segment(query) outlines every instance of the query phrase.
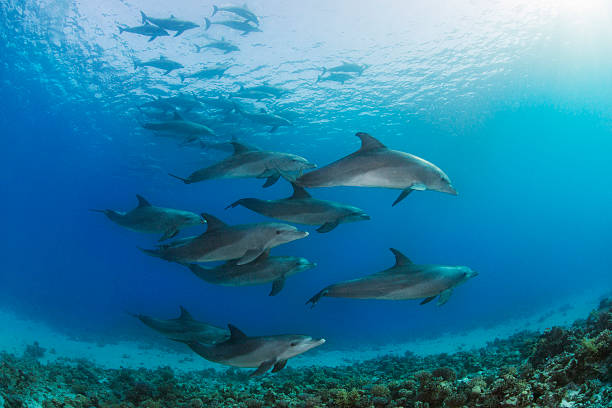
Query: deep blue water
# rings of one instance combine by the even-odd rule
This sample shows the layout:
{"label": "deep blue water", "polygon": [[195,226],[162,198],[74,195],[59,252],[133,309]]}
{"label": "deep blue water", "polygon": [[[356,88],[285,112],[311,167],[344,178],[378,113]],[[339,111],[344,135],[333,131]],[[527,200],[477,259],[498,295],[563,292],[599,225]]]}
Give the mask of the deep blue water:
{"label": "deep blue water", "polygon": [[[147,99],[143,95],[152,85],[178,84],[176,73],[163,77],[154,72],[132,71],[128,56],[153,56],[179,42],[187,54],[189,42],[200,41],[197,31],[152,42],[104,30],[118,22],[137,24],[139,3],[109,2],[110,13],[101,16],[79,3],[52,2],[36,11],[19,1],[0,1],[3,23],[0,35],[0,133],[2,137],[0,184],[2,224],[0,302],[18,313],[48,322],[64,330],[108,337],[153,336],[124,313],[128,311],[172,318],[183,304],[198,318],[220,325],[231,322],[251,334],[298,332],[329,338],[328,346],[350,342],[384,342],[482,327],[525,316],[588,291],[604,292],[612,287],[610,244],[612,188],[611,75],[609,7],[596,1],[608,14],[590,10],[569,18],[577,10],[542,4],[538,9],[471,3],[467,11],[437,17],[430,7],[390,3],[397,13],[424,13],[423,22],[411,28],[384,21],[394,12],[363,6],[363,11],[348,10],[347,2],[331,5],[315,2],[306,11],[261,0],[250,7],[262,17],[262,31],[245,38],[223,31],[242,46],[239,54],[231,57],[238,68],[229,79],[192,84],[186,91],[212,94],[235,90],[234,82],[283,84],[294,92],[274,108],[291,116],[295,124],[272,133],[247,121],[215,120],[221,142],[235,137],[266,149],[294,152],[322,166],[359,148],[356,131],[367,131],[392,148],[413,153],[438,165],[449,175],[460,194],[456,197],[433,192],[416,192],[392,209],[398,191],[356,188],[312,189],[313,196],[353,204],[367,211],[373,220],[342,225],[327,235],[311,231],[309,238],[276,248],[272,253],[302,256],[318,263],[318,268],[290,277],[280,295],[268,298],[269,286],[223,287],[200,282],[183,267],[143,255],[136,247],[152,247],[158,237],[124,230],[88,208],[132,209],[137,192],[156,205],[213,213],[230,224],[267,220],[241,207],[224,211],[225,206],[242,197],[281,198],[291,194],[286,181],[264,190],[261,180],[216,180],[186,186],[167,176],[167,172],[185,174],[222,158],[228,153],[180,146],[142,131],[136,106]],[[418,301],[379,301],[324,298],[312,311],[303,303],[326,285],[388,268],[394,263],[389,247],[398,248],[417,263],[466,264],[481,274],[457,288],[446,306],[418,305]],[[343,84],[314,84],[318,67],[335,65],[346,59],[371,65],[360,78]],[[359,23],[370,22],[362,38],[351,40]],[[206,58],[216,63],[231,58],[212,51]],[[150,6],[158,14],[173,12],[169,5]],[[334,11],[350,13],[350,18],[329,18]],[[286,41],[277,38],[278,26],[286,27]],[[58,27],[64,27],[64,36],[52,40]],[[333,28],[318,18],[323,15],[334,21]],[[198,2],[197,14],[211,8]],[[468,28],[485,19],[480,31]],[[181,234],[204,232],[196,227]],[[305,29],[315,32],[310,41]],[[190,72],[198,64],[185,64]]]}

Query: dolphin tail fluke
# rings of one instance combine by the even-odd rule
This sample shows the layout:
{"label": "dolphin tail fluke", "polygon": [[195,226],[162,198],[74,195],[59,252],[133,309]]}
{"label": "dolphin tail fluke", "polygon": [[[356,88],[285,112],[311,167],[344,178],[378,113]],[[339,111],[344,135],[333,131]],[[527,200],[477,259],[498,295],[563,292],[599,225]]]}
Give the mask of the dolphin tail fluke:
{"label": "dolphin tail fluke", "polygon": [[139,250],[148,255],[159,258],[163,258],[159,250],[156,249],[156,250],[147,249],[138,247]]}
{"label": "dolphin tail fluke", "polygon": [[318,301],[328,293],[328,288],[325,288],[318,293],[307,301],[305,304],[307,305],[310,303],[312,304],[311,308],[313,308]]}
{"label": "dolphin tail fluke", "polygon": [[121,34],[125,31],[126,27],[124,26],[122,26],[118,25],[119,33]]}
{"label": "dolphin tail fluke", "polygon": [[89,209],[89,211],[103,213],[105,214],[108,210],[96,209]]}
{"label": "dolphin tail fluke", "polygon": [[134,59],[133,62],[134,70],[136,70],[140,65],[139,61],[136,59]]}
{"label": "dolphin tail fluke", "polygon": [[168,175],[182,181],[186,184],[191,184],[191,180],[190,182],[189,180],[178,176],[170,173],[168,173]]}
{"label": "dolphin tail fluke", "polygon": [[210,20],[207,18],[205,18],[205,30],[208,30],[210,28],[211,24]]}
{"label": "dolphin tail fluke", "polygon": [[196,48],[196,52],[200,53],[199,52],[203,49],[201,48],[204,48],[204,46],[199,46],[201,45],[194,44],[194,45]]}
{"label": "dolphin tail fluke", "polygon": [[180,75],[178,75],[182,83],[183,81],[184,83],[185,78],[186,78],[184,74],[180,73],[178,74]]}
{"label": "dolphin tail fluke", "polygon": [[314,83],[319,83],[321,80],[323,76],[323,74],[322,74],[318,76],[316,82]]}
{"label": "dolphin tail fluke", "polygon": [[229,205],[225,207],[226,210],[232,208],[234,208],[239,205],[242,205],[244,199],[240,199]]}
{"label": "dolphin tail fluke", "polygon": [[325,74],[327,70],[327,69],[328,68],[324,67],[323,66],[321,76],[325,75]]}
{"label": "dolphin tail fluke", "polygon": [[214,5],[213,6],[213,11],[211,15],[211,17],[213,16],[219,11],[218,6]]}
{"label": "dolphin tail fluke", "polygon": [[143,11],[140,11],[142,19],[142,24],[145,24],[146,23],[148,19],[146,15]]}

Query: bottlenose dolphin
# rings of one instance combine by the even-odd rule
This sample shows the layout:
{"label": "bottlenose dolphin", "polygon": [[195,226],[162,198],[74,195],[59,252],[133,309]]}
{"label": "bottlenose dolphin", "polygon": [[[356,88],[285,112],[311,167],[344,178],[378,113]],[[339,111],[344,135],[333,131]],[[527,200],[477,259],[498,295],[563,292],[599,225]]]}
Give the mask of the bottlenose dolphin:
{"label": "bottlenose dolphin", "polygon": [[380,187],[403,190],[394,202],[393,207],[414,190],[432,190],[457,195],[448,177],[443,171],[433,164],[416,156],[403,152],[389,149],[379,141],[367,133],[360,132],[356,134],[361,140],[361,148],[355,152],[326,166],[303,175],[296,180],[297,184],[306,187],[356,186],[361,187]]}
{"label": "bottlenose dolphin", "polygon": [[361,75],[368,65],[361,65],[347,62],[343,62],[341,65],[329,68],[323,68],[322,75],[328,72],[357,73],[355,74]]}
{"label": "bottlenose dolphin", "polygon": [[205,48],[213,48],[218,49],[222,51],[226,54],[236,51],[240,51],[239,47],[228,41],[222,40],[211,41],[210,43],[201,46],[195,45],[198,53]]}
{"label": "bottlenose dolphin", "polygon": [[244,265],[237,265],[235,261],[229,261],[221,265],[211,268],[203,267],[197,264],[187,264],[186,266],[199,278],[209,283],[227,286],[243,286],[258,285],[272,282],[272,288],[268,296],[274,296],[278,294],[284,286],[286,278],[299,272],[314,268],[316,264],[310,262],[306,259],[301,257],[283,256],[269,256],[270,250],[265,250],[256,260]]}
{"label": "bottlenose dolphin", "polygon": [[137,34],[150,37],[149,42],[160,36],[170,36],[164,29],[157,26],[150,24],[146,23],[141,26],[130,27],[123,25],[117,25],[119,31],[121,35],[124,31],[127,32]]}
{"label": "bottlenose dolphin", "polygon": [[185,239],[178,243],[171,243],[167,245],[160,245],[156,250],[142,250],[147,254],[159,257],[166,260],[181,263],[189,263],[236,260],[236,265],[243,265],[253,261],[268,249],[308,236],[308,232],[300,231],[290,225],[279,223],[261,223],[230,226],[213,216],[205,213],[201,215],[208,224],[207,231],[198,237]]}
{"label": "bottlenose dolphin", "polygon": [[[269,85],[265,83],[261,85],[246,87],[240,84],[238,84],[240,87],[240,91],[235,95],[238,97],[246,97],[244,96],[240,96],[240,93],[245,94],[253,93],[254,96],[256,93],[260,93],[273,96],[278,98],[290,92],[288,90],[277,86]],[[249,98],[252,99],[258,99],[256,98]]]}
{"label": "bottlenose dolphin", "polygon": [[325,339],[315,339],[309,336],[299,335],[279,335],[256,337],[247,337],[244,333],[230,323],[228,326],[231,336],[229,340],[211,346],[207,346],[198,342],[188,341],[181,341],[190,347],[193,351],[207,360],[226,365],[244,368],[257,368],[250,376],[262,375],[271,368],[274,373],[284,368],[288,359],[303,353],[324,343]]}
{"label": "bottlenose dolphin", "polygon": [[324,81],[338,82],[342,84],[348,80],[355,78],[355,76],[348,73],[345,73],[340,72],[336,73],[332,73],[326,76],[322,74],[318,76],[316,83]]}
{"label": "bottlenose dolphin", "polygon": [[146,129],[158,132],[171,133],[169,134],[179,135],[184,138],[184,143],[190,143],[199,140],[199,135],[205,135],[214,136],[215,134],[213,130],[204,125],[194,122],[186,120],[177,112],[175,110],[173,120],[151,123],[145,123],[141,126]]}
{"label": "bottlenose dolphin", "polygon": [[289,120],[285,118],[275,114],[267,112],[263,107],[259,112],[249,112],[244,110],[238,103],[234,103],[234,110],[239,113],[244,117],[256,123],[268,126],[271,126],[270,132],[274,132],[281,126],[292,126],[293,123]]}
{"label": "bottlenose dolphin", "polygon": [[212,22],[207,18],[205,18],[205,24],[206,22],[205,30],[208,30],[212,24],[227,26],[226,27],[239,31],[241,31],[243,36],[247,35],[251,32],[261,32],[262,30],[257,27],[250,24],[246,21],[239,21],[231,20],[216,22]]}
{"label": "bottlenose dolphin", "polygon": [[194,94],[181,94],[165,98],[157,97],[150,101],[139,105],[139,110],[148,109],[153,109],[165,112],[172,111],[179,109],[184,112],[188,112],[195,108],[196,108],[202,105]]}
{"label": "bottlenose dolphin", "polygon": [[303,170],[316,167],[316,165],[310,163],[305,159],[296,155],[285,153],[265,151],[233,141],[231,143],[234,149],[234,154],[219,162],[210,166],[198,170],[193,173],[187,178],[182,178],[172,174],[169,175],[176,178],[187,184],[213,179],[240,178],[267,178],[264,187],[270,186],[277,182],[281,174],[286,175],[286,174],[296,172],[301,173]]}
{"label": "bottlenose dolphin", "polygon": [[230,96],[236,98],[260,100],[264,99],[275,98],[276,96],[274,93],[265,91],[260,88],[255,87],[245,88],[243,85],[239,84],[239,90],[230,94]]}
{"label": "bottlenose dolphin", "polygon": [[229,331],[206,323],[195,320],[189,312],[182,306],[180,306],[180,317],[166,320],[152,317],[140,314],[130,314],[138,319],[147,326],[171,339],[185,341],[195,341],[208,344],[212,344],[226,341],[229,337]]}
{"label": "bottlenose dolphin", "polygon": [[235,207],[241,205],[251,210],[266,216],[289,222],[310,225],[321,225],[316,231],[323,233],[331,231],[341,223],[351,222],[371,219],[364,211],[359,208],[330,201],[312,198],[310,194],[303,188],[291,182],[293,189],[293,195],[288,198],[276,200],[264,200],[253,198],[247,198],[241,199],[227,206],[226,209]]}
{"label": "bottlenose dolphin", "polygon": [[148,17],[145,13],[141,11],[142,21],[143,24],[149,22],[154,24],[164,29],[171,31],[176,31],[175,38],[181,34],[186,30],[199,27],[199,25],[195,23],[188,21],[177,19],[172,14],[170,18],[154,18]]}
{"label": "bottlenose dolphin", "polygon": [[192,212],[153,206],[144,198],[137,194],[138,206],[132,210],[126,213],[108,209],[104,210],[92,209],[91,211],[104,213],[110,220],[126,228],[134,231],[150,233],[163,233],[160,241],[168,239],[177,235],[182,228],[203,224],[205,222],[203,218]]}
{"label": "bottlenose dolphin", "polygon": [[168,75],[171,71],[185,67],[183,65],[177,62],[171,60],[163,56],[160,56],[159,59],[154,59],[147,61],[142,62],[140,61],[134,60],[134,69],[137,69],[139,67],[151,67],[160,69],[165,71],[163,75]]}
{"label": "bottlenose dolphin", "polygon": [[252,22],[257,25],[259,25],[258,19],[256,15],[244,6],[244,7],[231,6],[223,7],[219,7],[213,4],[213,12],[211,15],[211,17],[215,15],[219,11],[223,12],[227,12],[235,14],[243,18],[248,22]]}
{"label": "bottlenose dolphin", "polygon": [[220,78],[226,73],[224,72],[231,67],[229,66],[215,66],[217,67],[204,68],[191,74],[185,74],[179,73],[179,76],[182,82],[183,81],[188,78],[201,79],[210,79],[215,77]]}
{"label": "bottlenose dolphin", "polygon": [[415,264],[398,250],[391,248],[392,252],[397,260],[394,266],[386,270],[357,279],[337,283],[326,287],[305,303],[312,303],[313,308],[322,296],[347,298],[399,300],[426,298],[421,302],[421,305],[429,302],[439,295],[437,305],[440,306],[446,303],[452,293],[453,288],[478,275],[478,273],[465,266],[421,265]]}

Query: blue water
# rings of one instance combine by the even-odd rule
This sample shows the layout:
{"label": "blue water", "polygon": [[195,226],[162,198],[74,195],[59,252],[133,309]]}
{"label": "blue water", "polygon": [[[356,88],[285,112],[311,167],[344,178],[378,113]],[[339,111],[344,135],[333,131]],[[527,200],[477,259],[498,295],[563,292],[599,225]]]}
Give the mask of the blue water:
{"label": "blue water", "polygon": [[[211,2],[184,2],[174,7],[167,2],[109,1],[96,8],[86,2],[40,1],[38,7],[22,1],[0,0],[0,108],[1,240],[0,303],[20,314],[46,322],[62,330],[104,337],[155,336],[124,312],[128,311],[173,318],[182,304],[198,318],[218,325],[233,323],[249,334],[299,332],[328,338],[327,347],[349,343],[381,343],[485,327],[528,315],[586,292],[606,292],[612,287],[610,244],[612,189],[612,97],[611,6],[603,2],[554,2],[532,5],[528,2],[436,2],[426,5],[396,0],[380,7],[362,1],[312,2],[302,6],[276,1],[249,2],[249,7],[261,17],[262,32],[244,37],[215,25],[208,34],[238,42],[242,51],[227,56],[210,50],[196,55],[193,44],[206,42],[202,28],[148,42],[143,37],[117,33],[116,24],[138,25],[141,7],[156,16],[172,14],[199,22],[211,12]],[[319,266],[290,278],[280,295],[268,298],[269,286],[223,287],[200,282],[183,267],[143,255],[136,247],[152,247],[158,237],[122,229],[88,208],[132,209],[137,193],[157,205],[211,213],[231,224],[268,220],[243,208],[223,209],[240,197],[281,198],[290,195],[290,186],[284,180],[265,190],[260,180],[216,180],[185,186],[165,173],[185,174],[225,157],[226,152],[180,146],[174,141],[157,138],[140,127],[142,118],[136,109],[156,87],[171,95],[180,83],[176,72],[163,76],[154,70],[132,69],[132,58],[156,58],[160,53],[182,62],[191,73],[204,62],[236,64],[222,80],[191,82],[183,91],[211,95],[236,91],[236,81],[249,85],[267,81],[293,90],[272,107],[295,122],[274,132],[240,119],[210,120],[220,142],[236,138],[266,149],[293,152],[322,166],[358,149],[357,131],[367,131],[392,148],[418,155],[443,168],[459,192],[458,197],[432,192],[416,192],[392,209],[398,190],[351,188],[312,189],[313,196],[353,204],[367,211],[373,220],[342,225],[326,235],[310,230],[310,237],[276,248],[272,254],[304,256]],[[389,268],[394,262],[388,247],[396,247],[416,262],[471,266],[480,275],[457,288],[446,306],[418,305],[418,301],[379,301],[324,298],[312,311],[303,303],[326,285]],[[370,65],[363,75],[344,84],[314,83],[321,67],[337,65],[344,60]],[[183,232],[181,236],[201,231],[196,227]]]}

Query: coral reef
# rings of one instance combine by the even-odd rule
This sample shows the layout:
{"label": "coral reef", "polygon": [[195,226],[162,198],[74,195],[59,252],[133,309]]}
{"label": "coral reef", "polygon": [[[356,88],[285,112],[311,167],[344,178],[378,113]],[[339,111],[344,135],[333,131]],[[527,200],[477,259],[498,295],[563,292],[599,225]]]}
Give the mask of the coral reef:
{"label": "coral reef", "polygon": [[505,340],[497,339],[480,350],[422,357],[409,353],[403,356],[386,356],[345,367],[313,367],[297,369],[288,368],[277,374],[251,380],[245,371],[232,368],[223,371],[209,370],[187,373],[176,373],[170,368],[148,369],[103,369],[83,360],[60,359],[43,365],[38,359],[44,351],[39,345],[33,344],[21,358],[6,353],[0,355],[0,407],[12,408],[28,406],[41,406],[45,408],[167,408],[239,407],[252,408],[275,407],[299,408],[314,407],[415,407],[419,408],[500,407],[612,407],[612,300],[605,300],[587,319],[575,322],[570,328],[555,327],[543,333],[519,333]]}

